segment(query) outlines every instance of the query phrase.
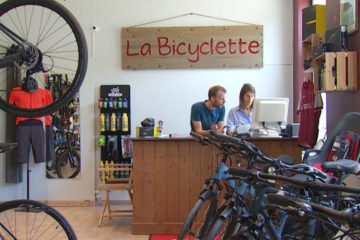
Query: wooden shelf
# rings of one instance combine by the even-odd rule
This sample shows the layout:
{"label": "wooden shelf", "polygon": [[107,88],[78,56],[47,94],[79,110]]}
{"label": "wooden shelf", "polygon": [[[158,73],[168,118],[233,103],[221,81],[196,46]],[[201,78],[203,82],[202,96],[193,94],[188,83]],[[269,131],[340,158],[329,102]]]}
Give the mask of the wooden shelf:
{"label": "wooden shelf", "polygon": [[[313,47],[322,43],[325,42],[325,35],[323,34],[312,34],[302,41],[302,53],[303,63],[307,60],[311,60],[312,66],[313,64]],[[305,72],[306,70],[306,73],[308,69],[307,69],[303,71]]]}
{"label": "wooden shelf", "polygon": [[[315,92],[321,92],[344,91],[350,91],[358,89],[357,82],[357,54],[356,50],[351,52],[328,52],[319,56],[314,59],[313,67],[314,71],[314,80]],[[319,77],[322,67],[323,69],[323,78]]]}

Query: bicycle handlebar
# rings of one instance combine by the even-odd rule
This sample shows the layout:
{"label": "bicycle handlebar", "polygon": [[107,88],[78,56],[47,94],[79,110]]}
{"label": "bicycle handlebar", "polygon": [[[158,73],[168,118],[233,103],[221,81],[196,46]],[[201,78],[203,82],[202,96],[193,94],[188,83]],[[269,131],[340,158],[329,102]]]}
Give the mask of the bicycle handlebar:
{"label": "bicycle handlebar", "polygon": [[305,201],[300,199],[282,195],[276,194],[268,194],[267,199],[270,203],[278,205],[285,207],[290,207],[288,206],[294,207],[300,209],[303,209],[298,207],[300,206],[305,206],[305,204],[309,205],[314,210],[330,218],[346,223],[354,223],[358,225],[360,224],[360,214],[358,213],[355,214],[351,212],[339,211],[333,209],[322,205],[310,202]]}
{"label": "bicycle handlebar", "polygon": [[247,177],[254,179],[258,179],[277,180],[284,181],[301,187],[308,188],[315,190],[332,191],[338,191],[351,193],[360,194],[360,188],[349,187],[341,185],[331,184],[324,183],[311,181],[309,180],[305,180],[294,178],[278,175],[269,174],[258,172],[252,170],[237,168],[230,168],[229,173],[234,176]]}
{"label": "bicycle handlebar", "polygon": [[12,150],[16,147],[18,143],[16,142],[12,142],[10,143],[0,143],[0,153],[4,153],[3,152]]}

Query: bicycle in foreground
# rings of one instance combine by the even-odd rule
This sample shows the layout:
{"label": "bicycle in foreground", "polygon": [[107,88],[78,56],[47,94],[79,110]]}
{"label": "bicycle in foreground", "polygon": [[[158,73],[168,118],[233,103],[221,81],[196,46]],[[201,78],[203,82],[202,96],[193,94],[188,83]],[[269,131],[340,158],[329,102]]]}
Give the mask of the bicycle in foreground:
{"label": "bicycle in foreground", "polygon": [[[341,206],[328,205],[327,202],[321,202],[316,203],[310,198],[306,197],[292,196],[283,192],[280,194],[271,193],[264,195],[264,199],[267,203],[262,203],[262,207],[269,209],[280,209],[297,221],[297,223],[293,221],[295,225],[299,223],[304,225],[300,232],[289,232],[288,235],[284,235],[280,238],[276,238],[270,234],[271,239],[360,239],[360,205],[359,201],[360,193],[360,189],[341,185],[318,182],[284,176],[269,174],[243,169],[230,168],[229,173],[235,176],[239,176],[243,180],[251,182],[254,184],[271,184],[268,180],[280,180],[297,186],[304,189],[314,191],[340,192],[351,193],[342,197],[340,201],[335,199],[334,203],[342,203]],[[257,239],[256,234],[259,230],[260,226],[255,224],[255,217],[252,221],[248,221],[238,233],[231,238],[234,239]],[[353,169],[360,170],[360,164],[351,160],[338,160],[340,161],[329,165],[323,164],[330,169],[343,169],[350,165]],[[322,236],[316,236],[319,231],[320,223],[329,231]],[[267,228],[266,232],[271,233],[272,229]],[[256,214],[262,213],[262,211],[258,211]]]}
{"label": "bicycle in foreground", "polygon": [[[268,174],[248,169],[230,168],[229,174],[234,175],[238,175],[242,172],[241,184],[245,181],[254,189],[255,194],[249,195],[251,198],[247,207],[247,212],[232,211],[232,217],[221,213],[205,239],[314,239],[341,239],[351,235],[340,231],[339,225],[333,220],[324,221],[323,219],[313,218],[304,218],[300,221],[279,207],[271,208],[267,205],[267,196],[281,191],[282,193],[290,196],[294,196],[299,199],[305,199],[314,204],[321,204],[323,207],[332,208],[337,211],[342,211],[350,209],[358,203],[359,195],[351,196],[347,195],[342,197],[341,191],[359,194],[360,189],[354,188],[344,187],[342,182],[347,175],[357,173],[360,167],[358,163],[350,160],[345,160],[323,163],[323,167],[334,174],[332,178],[325,173],[313,167],[303,164],[288,166],[277,159],[274,159],[263,154],[255,147],[246,149],[254,152],[255,155],[264,162],[272,163],[274,170],[273,174]],[[240,145],[247,141],[213,133],[217,138]],[[229,218],[235,219],[237,215],[237,228],[231,228],[226,220]],[[288,184],[274,182],[264,181],[263,176],[268,176],[265,178],[284,182]],[[291,175],[285,173],[290,171],[296,173]],[[277,173],[282,175],[273,175]],[[224,213],[228,210],[224,209]]]}
{"label": "bicycle in foreground", "polygon": [[[232,143],[224,141],[215,141],[215,137],[204,137],[192,131],[190,134],[198,139],[203,143],[212,145],[218,148],[222,155],[222,159],[217,168],[212,178],[207,179],[201,192],[198,200],[190,212],[179,234],[178,239],[212,239],[219,228],[225,223],[228,225],[226,227],[228,235],[237,228],[236,219],[237,217],[235,213],[247,213],[247,204],[243,197],[247,198],[253,193],[246,182],[242,182],[237,185],[228,173],[227,161],[231,160],[231,156],[237,159],[237,165],[239,165],[242,159],[246,159],[248,169],[258,169],[262,168],[256,156],[249,149],[256,147],[249,143],[241,145],[235,145]],[[226,190],[223,199],[219,203],[219,196],[224,187],[221,183],[222,180]],[[215,222],[221,217],[222,222]],[[231,236],[225,235],[225,238]]]}
{"label": "bicycle in foreground", "polygon": [[[78,91],[85,77],[87,67],[88,55],[85,36],[77,20],[64,6],[53,0],[7,0],[0,5],[0,108],[6,112],[14,115],[28,118],[45,116],[56,111],[68,103]],[[24,199],[4,202],[0,204],[0,239],[77,239],[76,235],[71,226],[61,214],[48,205],[35,201]],[[69,84],[62,89],[62,96],[54,98],[51,104],[37,108],[28,109],[22,106],[17,106],[7,103],[11,91],[21,91],[25,88],[29,93],[38,88],[48,89],[45,74],[67,74]],[[0,145],[0,152],[13,149],[15,144],[5,144]]]}
{"label": "bicycle in foreground", "polygon": [[[240,201],[240,205],[236,205],[239,201],[234,201],[230,204],[225,204],[214,213],[209,215],[214,216],[209,223],[203,222],[197,225],[202,226],[202,231],[205,227],[206,232],[200,232],[192,231],[191,224],[184,224],[183,230],[188,229],[188,238],[207,239],[228,239],[236,236],[245,239],[303,239],[306,232],[310,231],[303,226],[315,226],[318,222],[311,220],[302,225],[293,223],[293,218],[287,216],[286,212],[278,209],[269,209],[261,203],[266,201],[266,195],[280,191],[274,183],[252,184],[248,181],[248,187],[243,198],[236,196],[234,197],[241,200],[247,199],[247,202]],[[341,187],[343,176],[339,180],[331,179],[326,173],[305,164],[299,164],[292,166],[284,163],[278,159],[274,159],[263,154],[253,145],[245,140],[232,138],[223,135],[213,134],[217,140],[222,140],[219,142],[227,142],[228,146],[232,146],[232,152],[240,151],[243,157],[252,159],[255,163],[257,161],[270,164],[274,172],[283,174],[290,171],[294,172],[299,176],[304,176],[309,180],[325,183],[332,181],[331,190]],[[286,187],[290,194],[303,198],[308,197],[312,201],[330,206],[341,205],[336,207],[338,210],[344,208],[345,203],[349,204],[349,199],[344,200],[337,192],[333,193],[329,190],[323,191],[319,191],[300,190],[292,185]],[[342,166],[340,161],[336,163],[329,163],[337,167],[341,166],[343,171],[339,175],[355,173],[357,168]],[[319,232],[316,237],[308,239],[329,239],[327,238],[320,238]],[[245,186],[244,181],[240,181],[237,186]],[[320,229],[318,228],[312,228],[312,232]],[[327,196],[320,197],[322,194],[327,194]],[[180,232],[180,239],[184,238]],[[194,216],[190,214],[188,219]],[[327,229],[325,225],[321,226],[325,226],[322,230]],[[331,166],[326,167],[331,168]]]}

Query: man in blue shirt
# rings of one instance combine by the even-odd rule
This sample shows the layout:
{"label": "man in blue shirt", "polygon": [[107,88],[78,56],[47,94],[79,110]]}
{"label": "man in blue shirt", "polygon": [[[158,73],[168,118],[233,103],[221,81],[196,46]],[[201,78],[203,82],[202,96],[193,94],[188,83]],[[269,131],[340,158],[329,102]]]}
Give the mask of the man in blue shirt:
{"label": "man in blue shirt", "polygon": [[233,136],[236,130],[236,126],[241,125],[251,125],[252,121],[253,111],[253,104],[255,97],[255,89],[251,84],[247,83],[246,82],[241,89],[239,96],[239,105],[235,107],[230,110],[227,119],[227,134],[231,136]]}
{"label": "man in blue shirt", "polygon": [[224,122],[225,110],[224,103],[225,105],[225,98],[226,90],[224,87],[216,85],[210,88],[208,92],[208,100],[201,102],[196,103],[192,105],[191,112],[190,120],[191,130],[199,134],[204,135],[210,135],[210,130],[216,130],[220,133],[223,133],[224,128],[225,124]]}

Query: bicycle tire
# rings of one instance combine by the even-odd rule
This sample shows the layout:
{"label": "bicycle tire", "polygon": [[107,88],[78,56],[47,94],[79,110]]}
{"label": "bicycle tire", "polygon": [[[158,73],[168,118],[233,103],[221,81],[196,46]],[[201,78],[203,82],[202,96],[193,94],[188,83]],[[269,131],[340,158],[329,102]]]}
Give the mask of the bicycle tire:
{"label": "bicycle tire", "polygon": [[[8,0],[0,5],[0,21],[22,38],[38,48],[42,54],[42,61],[49,74],[69,74],[69,86],[63,90],[62,95],[58,98],[53,100],[51,104],[37,108],[22,108],[8,103],[8,96],[13,87],[20,85],[16,83],[7,84],[9,68],[2,68],[0,83],[0,108],[6,112],[17,116],[26,117],[38,117],[47,115],[56,111],[69,102],[79,90],[85,77],[88,61],[88,51],[85,37],[80,25],[72,13],[59,3],[53,0]],[[5,34],[1,34],[0,39],[2,46],[0,49],[0,58],[4,56],[13,44]],[[43,72],[40,72],[30,75],[35,79],[40,87],[45,89],[46,85]],[[22,77],[25,76],[27,68],[31,68],[31,63],[30,66],[15,64],[17,71]],[[4,46],[3,42],[9,42],[8,46]],[[22,13],[20,17],[17,13]],[[13,17],[16,21],[11,21]],[[18,27],[14,25],[21,25]],[[23,28],[28,27],[28,29]]]}
{"label": "bicycle tire", "polygon": [[[22,199],[18,200],[8,201],[0,204],[0,222],[14,235],[15,239],[63,239],[76,240],[77,238],[75,233],[68,221],[55,209],[45,204],[31,200]],[[0,234],[6,239],[13,239],[1,226],[0,229]]]}
{"label": "bicycle tire", "polygon": [[234,208],[231,206],[227,206],[219,215],[215,222],[212,226],[207,236],[206,235],[206,239],[210,240],[215,239],[228,239],[232,236],[234,235],[235,226],[237,222],[238,210],[234,211]]}
{"label": "bicycle tire", "polygon": [[[79,153],[75,150],[71,148],[66,150],[60,155],[60,157],[56,162],[56,170],[59,178],[75,178],[78,174],[80,171],[81,166],[81,162]],[[74,158],[74,163],[71,162],[70,157]],[[68,155],[70,154],[71,156]]]}
{"label": "bicycle tire", "polygon": [[193,207],[188,216],[184,224],[181,229],[177,239],[179,240],[188,239],[193,239],[194,236],[197,239],[203,239],[206,235],[208,230],[211,225],[211,221],[214,216],[216,211],[217,201],[217,192],[214,190],[208,190],[202,193],[200,197]]}

